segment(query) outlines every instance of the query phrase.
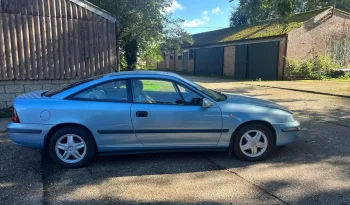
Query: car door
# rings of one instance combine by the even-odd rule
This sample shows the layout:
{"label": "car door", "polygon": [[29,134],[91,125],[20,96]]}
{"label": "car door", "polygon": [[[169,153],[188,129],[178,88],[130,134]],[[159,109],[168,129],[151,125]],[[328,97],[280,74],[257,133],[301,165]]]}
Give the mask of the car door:
{"label": "car door", "polygon": [[135,132],[137,137],[143,145],[163,147],[166,146],[190,146],[194,147],[207,146],[216,146],[221,135],[222,121],[221,112],[219,108],[214,105],[208,108],[202,108],[201,103],[202,97],[188,89],[188,92],[192,92],[192,98],[187,101],[192,103],[186,103],[181,95],[177,86],[174,82],[166,79],[135,79],[132,81],[133,99],[134,101],[131,108],[131,117]]}
{"label": "car door", "polygon": [[130,88],[130,80],[114,80],[90,87],[72,96],[68,102],[70,102],[69,107],[71,111],[71,115],[76,115],[79,119],[79,123],[89,128],[94,136],[96,140],[97,145],[100,152],[104,152],[122,150],[126,150],[137,147],[142,147],[142,145],[135,136],[130,116],[130,111],[132,98]]}

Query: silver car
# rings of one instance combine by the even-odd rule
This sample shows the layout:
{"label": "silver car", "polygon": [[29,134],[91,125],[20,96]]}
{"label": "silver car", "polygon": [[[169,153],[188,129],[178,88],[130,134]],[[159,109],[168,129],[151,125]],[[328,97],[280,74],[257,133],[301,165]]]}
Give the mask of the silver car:
{"label": "silver car", "polygon": [[295,141],[301,128],[299,122],[294,119],[291,111],[274,103],[240,95],[219,92],[207,89],[172,73],[143,71],[113,73],[82,80],[50,91],[44,90],[27,93],[16,98],[14,102],[14,110],[12,121],[8,126],[8,134],[14,143],[23,146],[46,149],[53,160],[64,167],[79,167],[88,164],[96,154],[104,155],[149,152],[215,150],[228,151],[235,154],[239,159],[254,161],[263,159],[270,155],[276,146],[286,145]]}

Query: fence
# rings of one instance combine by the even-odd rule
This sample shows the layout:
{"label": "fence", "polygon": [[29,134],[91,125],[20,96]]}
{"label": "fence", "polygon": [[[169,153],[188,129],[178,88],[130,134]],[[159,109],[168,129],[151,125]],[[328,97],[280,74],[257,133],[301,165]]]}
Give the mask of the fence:
{"label": "fence", "polygon": [[116,24],[84,8],[69,0],[0,0],[0,80],[7,80],[66,79],[83,78],[104,73],[112,72],[118,69]]}

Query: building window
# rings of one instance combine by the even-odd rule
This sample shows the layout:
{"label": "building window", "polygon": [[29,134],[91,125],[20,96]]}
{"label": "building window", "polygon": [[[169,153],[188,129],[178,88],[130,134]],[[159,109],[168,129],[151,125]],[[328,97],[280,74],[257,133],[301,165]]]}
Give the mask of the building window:
{"label": "building window", "polygon": [[189,60],[195,59],[194,58],[194,50],[192,49],[190,50],[189,51]]}
{"label": "building window", "polygon": [[179,55],[178,58],[178,60],[182,60],[182,55]]}
{"label": "building window", "polygon": [[170,55],[170,60],[173,60],[174,58],[174,56],[172,55]]}

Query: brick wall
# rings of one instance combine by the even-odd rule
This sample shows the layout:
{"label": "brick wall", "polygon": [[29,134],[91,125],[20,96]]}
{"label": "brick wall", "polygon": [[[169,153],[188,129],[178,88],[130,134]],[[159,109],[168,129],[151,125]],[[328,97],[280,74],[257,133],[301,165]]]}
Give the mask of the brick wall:
{"label": "brick wall", "polygon": [[235,65],[235,46],[229,46],[224,48],[224,64],[223,75],[226,76],[230,77],[234,77],[234,75],[235,69],[234,71]]}
{"label": "brick wall", "polygon": [[332,18],[330,18],[330,10],[327,10],[314,18],[308,21],[300,28],[292,30],[288,35],[288,39],[287,58],[297,59],[304,60],[312,57],[318,54],[322,54],[326,53],[327,49],[327,43],[334,35],[342,33],[344,28],[350,26],[350,16],[336,12]]}
{"label": "brick wall", "polygon": [[0,81],[0,109],[3,108],[8,108],[12,106],[13,106],[13,102],[14,98],[24,93],[37,90],[49,90],[54,89],[64,84],[71,83],[69,82],[73,82],[76,80],[19,80],[15,81]]}
{"label": "brick wall", "polygon": [[286,72],[284,72],[285,58],[286,41],[286,39],[284,39],[280,41],[279,48],[278,70],[278,74],[277,76],[278,80],[282,80],[283,79],[283,75],[286,75]]}

